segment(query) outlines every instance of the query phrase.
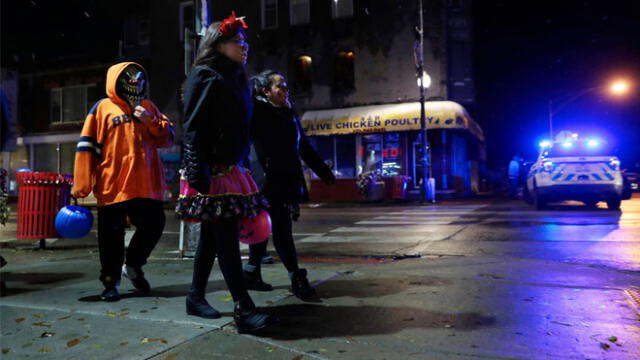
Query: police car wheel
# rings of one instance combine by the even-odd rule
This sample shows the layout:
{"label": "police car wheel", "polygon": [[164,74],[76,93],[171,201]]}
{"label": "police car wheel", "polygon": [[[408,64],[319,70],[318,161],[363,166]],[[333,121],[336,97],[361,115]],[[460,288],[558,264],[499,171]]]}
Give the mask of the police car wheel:
{"label": "police car wheel", "polygon": [[538,192],[535,188],[533,198],[533,202],[537,210],[542,210],[546,208],[547,206],[547,202],[545,198],[541,195]]}
{"label": "police car wheel", "polygon": [[617,197],[615,198],[614,198],[607,200],[607,205],[608,209],[613,210],[619,210],[620,208],[621,203],[621,199]]}

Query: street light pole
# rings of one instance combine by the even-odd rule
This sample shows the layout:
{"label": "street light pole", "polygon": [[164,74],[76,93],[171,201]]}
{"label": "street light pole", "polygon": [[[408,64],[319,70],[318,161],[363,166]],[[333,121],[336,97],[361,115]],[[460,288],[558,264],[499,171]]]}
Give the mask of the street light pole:
{"label": "street light pole", "polygon": [[552,101],[550,98],[548,101],[548,111],[549,131],[549,138],[552,142],[553,140],[553,116],[552,105]]}
{"label": "street light pole", "polygon": [[[428,185],[428,172],[429,164],[426,120],[425,103],[425,97],[426,89],[423,76],[424,72],[424,30],[423,7],[423,1],[419,0],[419,28],[415,28],[416,38],[414,45],[414,52],[417,77],[419,80],[420,102],[420,126],[421,138],[422,160],[422,179],[421,190],[422,202],[426,203],[428,200],[427,183]],[[431,200],[435,203],[435,198]]]}
{"label": "street light pole", "polygon": [[548,112],[549,130],[550,140],[553,141],[553,125],[554,115],[571,103],[584,96],[592,92],[608,88],[613,95],[618,96],[623,95],[628,92],[629,83],[622,81],[618,81],[608,86],[600,86],[587,88],[564,95],[565,101],[561,102],[555,101],[559,104],[554,108],[554,103],[552,99],[548,99]]}

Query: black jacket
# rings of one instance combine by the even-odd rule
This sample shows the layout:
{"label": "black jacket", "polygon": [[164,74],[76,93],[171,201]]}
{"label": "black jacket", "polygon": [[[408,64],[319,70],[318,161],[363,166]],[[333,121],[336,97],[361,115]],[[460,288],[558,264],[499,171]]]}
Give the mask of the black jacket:
{"label": "black jacket", "polygon": [[249,154],[250,146],[250,124],[252,108],[251,93],[242,66],[224,57],[220,57],[207,66],[198,66],[193,69],[186,80],[184,96],[184,105],[185,121],[183,127],[183,158],[182,167],[185,171],[185,175],[190,185],[202,193],[207,193],[211,174],[210,167],[215,164],[228,166],[245,163]]}
{"label": "black jacket", "polygon": [[265,173],[265,180],[262,190],[270,203],[275,204],[281,203],[292,204],[308,201],[308,193],[305,183],[300,159],[304,160],[307,165],[324,181],[331,184],[336,180],[331,170],[311,146],[300,125],[300,121],[294,111],[289,108],[277,108],[266,102],[254,99],[254,108],[252,126],[252,135],[257,156],[260,163]]}

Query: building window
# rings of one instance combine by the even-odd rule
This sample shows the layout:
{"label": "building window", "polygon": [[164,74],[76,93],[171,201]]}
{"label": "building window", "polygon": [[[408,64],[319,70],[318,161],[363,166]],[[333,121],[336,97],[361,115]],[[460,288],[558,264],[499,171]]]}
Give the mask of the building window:
{"label": "building window", "polygon": [[[332,171],[335,171],[336,157],[335,145],[335,141],[334,136],[314,136],[309,138],[311,144],[323,161],[330,167]],[[318,179],[317,175],[311,171],[311,179]]]}
{"label": "building window", "polygon": [[341,135],[339,136],[334,136],[336,144],[336,164],[335,175],[339,178],[355,178],[356,160],[356,135]]}
{"label": "building window", "polygon": [[124,46],[127,48],[138,46],[145,46],[149,44],[150,34],[150,24],[149,19],[145,18],[135,17],[127,18],[124,23]]}
{"label": "building window", "polygon": [[180,3],[179,27],[180,41],[183,45],[183,68],[185,76],[190,72],[196,54],[197,44],[197,39],[198,39],[195,28],[196,26],[195,21],[194,6],[192,1],[188,1]]}
{"label": "building window", "polygon": [[335,19],[340,18],[353,17],[353,0],[332,0],[332,17]]}
{"label": "building window", "polygon": [[374,171],[375,170],[382,170],[383,163],[382,136],[381,134],[371,134],[369,135],[362,135],[361,142],[361,146],[359,150],[360,154],[360,159],[362,159],[358,173]]}
{"label": "building window", "polygon": [[383,137],[382,166],[383,176],[396,176],[401,174],[402,166],[402,156],[400,138],[400,134],[396,132],[397,133],[385,133]]}
{"label": "building window", "polygon": [[185,40],[185,32],[189,31],[193,32],[195,28],[195,22],[194,5],[192,1],[188,1],[180,3],[179,14],[179,27],[180,40],[181,42]]}
{"label": "building window", "polygon": [[58,88],[51,89],[51,116],[50,114],[51,123],[72,123],[83,122],[88,112],[95,102],[99,99],[100,95],[95,84],[90,85],[72,86],[68,87]]}
{"label": "building window", "polygon": [[297,90],[306,91],[310,90],[312,83],[311,79],[312,65],[312,59],[308,56],[304,55],[298,57],[295,62],[294,67],[294,85]]}
{"label": "building window", "polygon": [[310,0],[290,0],[290,25],[301,25],[310,23]]}
{"label": "building window", "polygon": [[336,88],[344,90],[350,90],[355,88],[354,65],[354,55],[353,51],[341,51],[336,54],[335,64],[334,83]]}
{"label": "building window", "polygon": [[262,24],[262,29],[274,29],[278,27],[278,0],[262,0],[261,4]]}

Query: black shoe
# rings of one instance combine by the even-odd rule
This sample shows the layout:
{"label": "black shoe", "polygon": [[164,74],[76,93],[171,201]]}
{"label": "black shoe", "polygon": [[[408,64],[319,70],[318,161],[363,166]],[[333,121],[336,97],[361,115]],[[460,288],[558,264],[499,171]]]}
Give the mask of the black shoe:
{"label": "black shoe", "polygon": [[141,292],[146,293],[150,292],[150,285],[144,276],[143,271],[139,268],[132,267],[125,264],[122,268],[122,276],[129,279],[133,285],[137,290]]}
{"label": "black shoe", "polygon": [[264,264],[274,264],[274,260],[273,257],[267,254],[268,255],[263,256],[261,260],[261,263]]}
{"label": "black shoe", "polygon": [[186,311],[188,315],[192,315],[197,316],[204,318],[216,319],[221,317],[221,314],[209,304],[203,296],[196,296],[188,295],[186,298]]}
{"label": "black shoe", "polygon": [[100,296],[101,300],[107,302],[112,302],[119,301],[120,299],[120,294],[119,294],[116,286],[109,286],[111,287],[106,287],[105,289]]}
{"label": "black shoe", "polygon": [[256,268],[253,272],[244,270],[243,275],[245,286],[248,290],[265,291],[272,291],[273,289],[272,285],[264,282],[261,276],[260,270]]}
{"label": "black shoe", "polygon": [[234,307],[234,312],[233,316],[239,333],[245,333],[254,332],[276,323],[279,320],[274,316],[260,312],[255,306],[251,298],[248,297],[237,302]]}
{"label": "black shoe", "polygon": [[291,279],[291,289],[294,295],[299,298],[304,300],[305,299],[315,295],[316,293],[315,288],[311,287],[307,278],[307,273],[306,269],[299,269],[292,274]]}

